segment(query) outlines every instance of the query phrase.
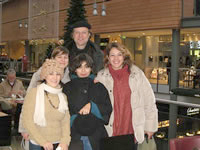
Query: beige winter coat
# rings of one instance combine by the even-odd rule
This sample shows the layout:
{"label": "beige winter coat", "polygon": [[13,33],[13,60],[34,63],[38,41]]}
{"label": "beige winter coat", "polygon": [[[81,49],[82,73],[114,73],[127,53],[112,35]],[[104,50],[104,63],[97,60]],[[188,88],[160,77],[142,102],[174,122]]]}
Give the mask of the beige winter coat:
{"label": "beige winter coat", "polygon": [[[133,65],[131,68],[131,73],[129,77],[129,83],[131,90],[131,99],[132,117],[132,121],[134,132],[134,134],[138,143],[142,143],[144,139],[144,131],[155,132],[157,131],[158,127],[158,111],[155,102],[155,98],[154,93],[148,80],[145,76],[144,74],[137,66]],[[109,93],[112,105],[112,107],[114,103],[113,88],[113,79],[107,67],[99,72],[96,79],[103,84],[107,89]],[[112,124],[113,126],[114,116],[114,108],[113,111],[111,115],[109,123],[106,127],[109,136],[112,136],[113,131]]]}

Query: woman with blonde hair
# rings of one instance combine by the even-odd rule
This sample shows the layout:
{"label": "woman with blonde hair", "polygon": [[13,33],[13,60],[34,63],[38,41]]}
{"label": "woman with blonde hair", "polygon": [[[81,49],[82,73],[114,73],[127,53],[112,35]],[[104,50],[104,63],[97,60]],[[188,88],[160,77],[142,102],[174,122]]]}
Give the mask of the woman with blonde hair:
{"label": "woman with blonde hair", "polygon": [[[135,142],[141,144],[144,140],[145,134],[147,134],[148,138],[151,139],[153,134],[157,131],[158,125],[158,116],[154,93],[148,80],[143,73],[137,66],[133,64],[132,56],[128,49],[123,45],[119,43],[109,43],[105,51],[105,58],[104,62],[105,68],[99,72],[95,79],[102,83],[106,87],[109,92],[109,94],[113,108],[113,111],[110,118],[109,123],[106,127],[109,136],[118,136],[125,135],[134,134]],[[120,150],[124,149],[119,146],[114,150]],[[109,148],[112,150],[112,147]]]}
{"label": "woman with blonde hair", "polygon": [[62,89],[60,84],[60,80],[61,80],[64,74],[64,70],[57,61],[53,59],[51,60],[47,59],[42,66],[40,75],[40,79],[44,81],[35,88],[30,89],[25,98],[22,115],[22,122],[24,127],[29,135],[29,150],[42,150],[42,148],[45,150],[54,150],[58,147],[61,147],[62,150],[68,150],[68,146],[71,140],[70,133],[70,117],[66,95],[62,94]]}

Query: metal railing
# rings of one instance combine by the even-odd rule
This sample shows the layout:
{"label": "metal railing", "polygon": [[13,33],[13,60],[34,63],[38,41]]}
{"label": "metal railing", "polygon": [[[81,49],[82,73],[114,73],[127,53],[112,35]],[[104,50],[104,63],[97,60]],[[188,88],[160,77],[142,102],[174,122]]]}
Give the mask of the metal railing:
{"label": "metal railing", "polygon": [[156,98],[157,106],[158,106],[159,120],[159,128],[157,132],[154,134],[157,145],[157,149],[162,150],[169,150],[169,136],[170,132],[169,128],[173,120],[170,120],[170,111],[169,111],[171,107],[176,106],[178,107],[178,110],[176,114],[171,114],[178,117],[173,118],[177,123],[177,127],[175,131],[176,133],[176,137],[170,137],[173,138],[182,138],[188,136],[195,136],[200,134],[200,129],[199,125],[200,121],[200,104],[195,103],[184,102],[171,100],[169,99]]}
{"label": "metal railing", "polygon": [[[184,102],[170,100],[158,98],[156,98],[156,101],[159,103],[169,104],[173,104],[178,106],[191,107],[200,108],[200,104],[196,104]],[[200,95],[197,96],[200,97]]]}

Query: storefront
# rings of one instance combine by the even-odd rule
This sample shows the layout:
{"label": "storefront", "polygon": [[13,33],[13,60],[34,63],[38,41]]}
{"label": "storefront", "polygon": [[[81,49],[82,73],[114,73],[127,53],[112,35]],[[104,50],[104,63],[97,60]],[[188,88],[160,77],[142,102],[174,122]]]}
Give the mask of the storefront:
{"label": "storefront", "polygon": [[[200,133],[199,119],[200,117],[200,108],[187,107],[183,107],[179,106],[178,111],[178,117],[176,122],[177,128],[177,137],[181,138],[186,136],[190,136],[199,135]],[[157,104],[157,106],[159,110],[159,116],[158,131],[155,136],[161,139],[167,139],[168,137],[169,120],[169,105],[167,104]]]}
{"label": "storefront", "polygon": [[[171,62],[172,48],[172,35],[171,30],[154,30],[150,31],[130,32],[103,34],[101,36],[101,41],[100,45],[102,45],[102,51],[108,42],[119,42],[125,44],[130,50],[134,57],[135,64],[141,68],[145,73],[147,77],[152,84],[157,84],[168,85],[169,83]],[[193,88],[194,86],[193,80],[199,68],[200,58],[200,33],[199,35],[200,28],[195,28],[191,29],[185,29],[181,30],[180,41],[180,48],[179,67],[179,86],[182,87]]]}

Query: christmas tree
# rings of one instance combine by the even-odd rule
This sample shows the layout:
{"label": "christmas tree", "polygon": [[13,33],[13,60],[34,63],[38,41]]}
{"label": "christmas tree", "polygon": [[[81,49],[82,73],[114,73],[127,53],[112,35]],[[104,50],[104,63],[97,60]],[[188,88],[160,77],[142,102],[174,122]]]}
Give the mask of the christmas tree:
{"label": "christmas tree", "polygon": [[71,35],[72,31],[70,27],[76,22],[82,20],[83,20],[87,21],[86,17],[88,17],[84,14],[86,14],[86,11],[84,7],[85,6],[84,1],[85,0],[70,0],[70,6],[67,10],[67,14],[68,18],[65,20],[67,24],[64,28],[65,31],[64,36],[64,45],[66,46],[68,42],[72,41]]}
{"label": "christmas tree", "polygon": [[53,44],[50,43],[47,48],[45,54],[43,62],[46,60],[44,59],[50,59],[51,57],[52,52],[54,48]]}

